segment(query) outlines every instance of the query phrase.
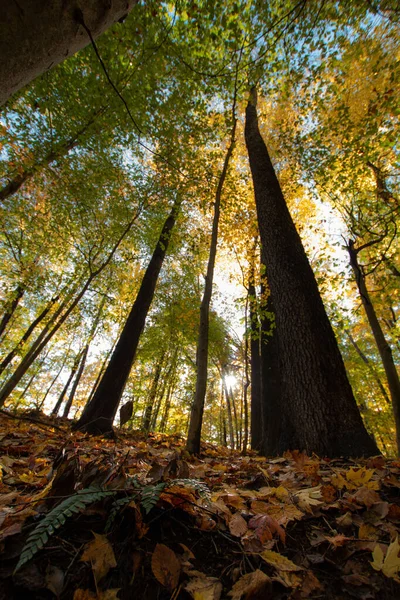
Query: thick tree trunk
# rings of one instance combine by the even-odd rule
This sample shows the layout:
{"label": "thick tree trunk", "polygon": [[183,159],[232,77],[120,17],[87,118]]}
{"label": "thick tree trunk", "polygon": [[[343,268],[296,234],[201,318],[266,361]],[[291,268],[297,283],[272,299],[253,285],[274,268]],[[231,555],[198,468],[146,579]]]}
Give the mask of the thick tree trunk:
{"label": "thick tree trunk", "polygon": [[366,285],[365,278],[358,262],[358,250],[354,247],[354,243],[351,239],[347,247],[349,253],[351,266],[353,270],[356,282],[364,309],[374,337],[382,362],[385,372],[388,384],[396,427],[396,440],[398,453],[400,454],[400,380],[393,358],[392,351],[385,337],[369,295]]}
{"label": "thick tree trunk", "polygon": [[136,5],[137,0],[88,0],[79,3],[74,0],[19,0],[2,2],[0,8],[0,79],[2,83],[0,95],[0,105],[4,104],[11,95],[40,75],[89,44],[90,39],[86,30],[81,24],[82,18],[94,39],[123,17]]}
{"label": "thick tree trunk", "polygon": [[256,93],[253,89],[246,111],[245,134],[254,186],[257,211],[264,261],[267,267],[268,280],[274,302],[282,370],[282,401],[285,418],[295,434],[292,441],[282,442],[280,452],[296,446],[301,450],[329,456],[357,456],[378,454],[377,446],[366,431],[350,386],[334,334],[324,308],[314,276],[300,239],[289,212],[266,147],[259,131],[256,108]]}
{"label": "thick tree trunk", "polygon": [[[275,456],[279,454],[279,445],[282,435],[288,435],[288,431],[282,431],[283,427],[283,418],[281,396],[280,367],[280,357],[278,336],[274,320],[275,312],[271,294],[269,294],[261,321],[261,366],[262,410],[263,435],[261,451],[264,456]],[[262,295],[266,292],[262,289]]]}
{"label": "thick tree trunk", "polygon": [[86,405],[80,418],[75,425],[75,429],[80,429],[92,434],[109,433],[112,429],[113,422],[125,386],[130,373],[141,334],[144,328],[146,319],[154,294],[158,278],[168,247],[173,227],[175,223],[181,202],[177,200],[164,224],[161,234],[149,264],[143,278],[138,294],[119,339],[116,345],[107,368],[90,402]]}
{"label": "thick tree trunk", "polygon": [[13,298],[6,309],[5,313],[4,313],[0,323],[0,337],[5,330],[21,299],[24,294],[26,289],[24,285],[18,284],[15,290]]}
{"label": "thick tree trunk", "polygon": [[200,319],[196,357],[196,368],[197,366],[195,396],[192,404],[186,448],[191,454],[198,454],[200,451],[201,432],[207,384],[208,360],[209,318],[209,313],[212,291],[215,261],[217,248],[221,198],[230,160],[234,149],[236,128],[236,118],[234,115],[234,121],[231,133],[230,143],[225,158],[224,163],[216,191],[213,222],[209,256],[203,296],[200,308]]}

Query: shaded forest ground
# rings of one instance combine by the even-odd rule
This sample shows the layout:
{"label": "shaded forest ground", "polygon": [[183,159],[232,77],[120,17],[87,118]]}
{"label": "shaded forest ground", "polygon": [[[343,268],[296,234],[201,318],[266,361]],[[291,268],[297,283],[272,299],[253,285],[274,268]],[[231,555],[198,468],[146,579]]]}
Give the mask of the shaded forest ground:
{"label": "shaded forest ground", "polygon": [[139,432],[119,432],[116,440],[89,437],[70,431],[70,421],[25,413],[16,418],[0,412],[0,599],[126,599],[217,600],[229,597],[234,600],[324,598],[394,599],[400,597],[400,564],[398,538],[400,519],[400,462],[379,457],[360,461],[326,460],[296,452],[270,460],[251,453],[246,457],[225,448],[203,443],[200,457],[189,457],[184,450],[184,439],[178,436],[152,435],[145,437]]}

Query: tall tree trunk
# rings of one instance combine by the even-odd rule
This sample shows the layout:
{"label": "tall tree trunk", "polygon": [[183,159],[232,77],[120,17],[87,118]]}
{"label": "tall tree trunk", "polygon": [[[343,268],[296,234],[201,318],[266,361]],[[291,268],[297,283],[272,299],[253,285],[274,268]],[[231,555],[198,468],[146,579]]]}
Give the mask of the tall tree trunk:
{"label": "tall tree trunk", "polygon": [[2,83],[0,97],[0,105],[4,104],[10,96],[37,77],[90,43],[90,39],[86,30],[81,24],[82,18],[94,39],[129,12],[138,0],[88,0],[78,3],[74,0],[18,0],[18,2],[3,2],[0,6],[0,28],[2,32],[0,43],[0,79]]}
{"label": "tall tree trunk", "polygon": [[154,375],[151,387],[143,417],[143,421],[142,426],[143,431],[147,433],[150,431],[150,426],[154,404],[158,388],[161,373],[163,366],[165,356],[165,352],[163,352],[157,363],[155,368]]}
{"label": "tall tree trunk", "polygon": [[[293,435],[288,431],[289,423],[284,427],[284,417],[282,411],[280,369],[280,353],[278,336],[274,321],[275,312],[272,299],[271,293],[269,293],[261,320],[261,341],[260,345],[261,353],[261,372],[262,406],[263,437],[261,450],[264,456],[273,456],[279,454],[279,444],[282,436],[286,436]],[[262,283],[261,295],[265,296],[266,292],[265,283]]]}
{"label": "tall tree trunk", "polygon": [[392,351],[386,339],[378,319],[367,288],[364,275],[358,261],[358,253],[362,248],[356,249],[354,245],[354,241],[350,240],[347,247],[349,254],[351,267],[352,267],[363,306],[375,340],[382,362],[385,372],[388,384],[392,405],[396,428],[396,436],[397,450],[400,455],[400,380],[393,358]]}
{"label": "tall tree trunk", "polygon": [[65,352],[63,360],[59,369],[57,373],[51,382],[44,395],[39,405],[38,410],[41,411],[52,388],[55,383],[63,370],[68,357],[69,352],[70,350],[70,346],[66,352]]}
{"label": "tall tree trunk", "polygon": [[53,298],[37,317],[31,324],[25,332],[20,340],[16,345],[0,363],[0,375],[14,358],[20,348],[22,348],[31,335],[35,329],[41,322],[46,316],[51,309],[54,304],[59,300],[59,296]]}
{"label": "tall tree trunk", "polygon": [[26,290],[25,286],[21,284],[18,284],[14,292],[13,298],[9,304],[4,313],[0,323],[0,335],[1,337],[8,324]]}
{"label": "tall tree trunk", "polygon": [[285,417],[294,433],[293,442],[282,439],[280,451],[296,446],[301,450],[329,456],[349,456],[372,455],[379,453],[377,447],[365,428],[350,386],[333,331],[325,311],[315,279],[297,231],[290,215],[265,144],[259,131],[256,107],[256,92],[253,88],[246,111],[245,135],[253,181],[264,263],[267,267],[268,280],[274,302],[282,369],[282,400]]}
{"label": "tall tree trunk", "polygon": [[[243,394],[244,430],[243,442],[242,449],[243,454],[246,454],[248,446],[249,432],[249,421],[248,398],[248,390],[250,386],[249,361],[249,344],[248,327],[247,320],[248,312],[248,308],[246,305],[245,316],[245,328],[244,351],[244,371]],[[247,302],[248,304],[248,297]]]}
{"label": "tall tree trunk", "polygon": [[167,424],[173,395],[176,386],[177,380],[177,370],[179,355],[179,350],[177,350],[174,358],[173,367],[170,378],[166,395],[166,398],[163,412],[159,429],[161,433],[164,432]]}
{"label": "tall tree trunk", "polygon": [[255,284],[254,261],[254,256],[253,261],[250,266],[248,296],[249,311],[250,331],[251,395],[251,449],[259,451],[262,449],[264,430],[262,406],[261,367],[260,334],[261,336],[257,307],[257,300]]}
{"label": "tall tree trunk", "polygon": [[59,397],[55,405],[52,410],[51,414],[56,415],[58,414],[67,392],[70,384],[78,369],[82,354],[80,351],[76,356],[69,376]]}
{"label": "tall tree trunk", "polygon": [[68,418],[70,410],[72,406],[76,391],[83,373],[90,345],[86,344],[81,354],[80,358],[79,367],[67,401],[64,408],[63,415],[64,418]]}
{"label": "tall tree trunk", "polygon": [[391,404],[390,399],[380,379],[373,366],[368,358],[361,349],[349,330],[344,330],[351,343],[362,360],[366,365],[371,375],[377,384],[381,393],[387,404]]}
{"label": "tall tree trunk", "polygon": [[225,394],[226,404],[227,408],[228,422],[230,441],[231,449],[235,449],[235,440],[233,422],[232,409],[230,401],[230,398],[227,386],[222,374],[223,387]]}
{"label": "tall tree trunk", "polygon": [[207,383],[208,361],[209,317],[209,312],[212,293],[213,280],[218,238],[218,232],[222,192],[226,177],[231,156],[233,152],[235,141],[236,126],[237,120],[233,110],[233,125],[229,145],[215,195],[214,214],[208,264],[203,296],[200,308],[200,319],[196,357],[196,385],[195,396],[192,405],[186,447],[189,453],[200,453],[200,448],[201,432]]}
{"label": "tall tree trunk", "polygon": [[94,434],[106,433],[112,431],[113,422],[125,385],[130,373],[141,334],[144,328],[146,319],[154,294],[158,278],[168,247],[171,235],[179,210],[181,201],[177,199],[163,227],[157,244],[144,276],[137,296],[122,332],[114,350],[107,368],[93,396],[91,402],[86,405],[80,418],[75,425],[75,429],[79,429]]}

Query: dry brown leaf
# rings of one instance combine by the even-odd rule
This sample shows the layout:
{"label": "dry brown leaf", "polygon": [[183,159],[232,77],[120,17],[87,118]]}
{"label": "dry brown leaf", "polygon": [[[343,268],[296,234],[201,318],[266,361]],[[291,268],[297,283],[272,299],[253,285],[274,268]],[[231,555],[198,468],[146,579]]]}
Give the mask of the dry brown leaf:
{"label": "dry brown leaf", "polygon": [[248,527],[255,530],[261,542],[272,539],[273,534],[277,534],[282,542],[285,543],[286,539],[286,535],[283,529],[276,520],[268,515],[256,515],[248,522]]}
{"label": "dry brown leaf", "polygon": [[245,534],[248,528],[245,520],[239,513],[235,513],[232,517],[229,522],[229,529],[231,534],[236,537],[240,537]]}
{"label": "dry brown leaf", "polygon": [[232,596],[232,600],[239,600],[243,597],[246,600],[250,600],[255,597],[260,598],[267,598],[269,593],[271,593],[271,579],[264,573],[260,570],[256,570],[241,577],[235,584],[232,589],[228,594],[228,596]]}
{"label": "dry brown leaf", "polygon": [[121,588],[114,588],[116,589],[111,589],[103,591],[99,590],[97,594],[89,590],[77,589],[74,593],[73,600],[119,600],[117,595],[120,589]]}
{"label": "dry brown leaf", "polygon": [[45,579],[47,588],[54,593],[54,595],[58,598],[61,594],[63,590],[64,584],[64,572],[57,567],[52,565],[48,565],[46,571]]}
{"label": "dry brown leaf", "polygon": [[154,575],[159,582],[170,591],[173,591],[178,585],[181,568],[180,563],[174,551],[163,544],[157,544],[152,556],[151,563],[152,570]]}
{"label": "dry brown leaf", "polygon": [[191,595],[194,600],[219,600],[222,592],[222,584],[217,578],[204,576],[202,573],[198,573],[199,576],[192,579],[185,586],[186,591]]}
{"label": "dry brown leaf", "polygon": [[98,582],[106,576],[111,568],[113,568],[117,565],[113,549],[110,543],[105,535],[96,534],[93,531],[94,539],[86,545],[82,556],[80,560],[91,563],[96,582]]}

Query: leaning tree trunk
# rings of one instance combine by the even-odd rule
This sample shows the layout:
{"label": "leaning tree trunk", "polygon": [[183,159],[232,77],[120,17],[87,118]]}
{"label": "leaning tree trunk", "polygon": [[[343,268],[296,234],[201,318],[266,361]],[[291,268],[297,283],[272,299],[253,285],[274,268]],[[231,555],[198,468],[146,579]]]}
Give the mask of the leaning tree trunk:
{"label": "leaning tree trunk", "polygon": [[154,294],[158,278],[168,247],[171,235],[180,207],[180,200],[176,200],[170,214],[165,222],[157,244],[144,276],[137,296],[105,372],[90,402],[86,405],[80,418],[73,428],[92,434],[99,434],[111,432],[114,418],[133,363],[139,341]]}
{"label": "leaning tree trunk", "polygon": [[260,234],[264,261],[267,267],[269,285],[274,302],[282,370],[282,401],[285,417],[294,434],[293,441],[281,442],[281,451],[297,446],[301,450],[329,456],[356,456],[379,454],[377,446],[367,433],[352,392],[334,334],[322,302],[315,278],[298,234],[288,209],[265,144],[259,131],[256,107],[256,92],[253,88],[246,111],[245,135],[253,181]]}
{"label": "leaning tree trunk", "polygon": [[229,146],[225,158],[224,163],[216,191],[213,222],[208,264],[205,280],[205,286],[202,300],[200,308],[200,321],[197,345],[196,362],[197,367],[195,396],[192,404],[186,448],[188,452],[198,454],[200,451],[201,432],[207,383],[208,359],[209,315],[212,291],[215,261],[217,248],[221,198],[230,160],[234,149],[237,117],[233,114],[233,124]]}
{"label": "leaning tree trunk", "polygon": [[80,2],[73,0],[19,0],[2,2],[0,6],[0,81],[2,82],[0,96],[0,105],[4,104],[10,96],[37,77],[90,43],[90,38],[82,22],[90,31],[93,38],[97,37],[117,21],[125,17],[138,0],[87,0]]}
{"label": "leaning tree trunk", "polygon": [[79,352],[76,356],[69,376],[58,398],[56,403],[53,408],[51,414],[57,416],[66,395],[71,382],[75,375],[78,369],[81,360],[82,352]]}
{"label": "leaning tree trunk", "polygon": [[26,285],[18,284],[15,290],[13,299],[8,305],[4,314],[0,322],[0,337],[6,328],[20,301],[26,290]]}
{"label": "leaning tree trunk", "polygon": [[386,339],[378,319],[367,288],[364,275],[358,262],[358,253],[360,249],[356,249],[352,240],[350,240],[347,249],[349,253],[350,263],[353,270],[356,282],[364,309],[374,337],[382,362],[385,372],[388,384],[392,405],[396,428],[396,440],[398,453],[400,454],[400,379],[394,362],[391,348]]}
{"label": "leaning tree trunk", "polygon": [[151,387],[143,417],[142,428],[145,433],[149,433],[152,418],[154,403],[157,393],[159,384],[160,377],[164,363],[165,353],[164,351],[159,358],[156,365],[153,379]]}

